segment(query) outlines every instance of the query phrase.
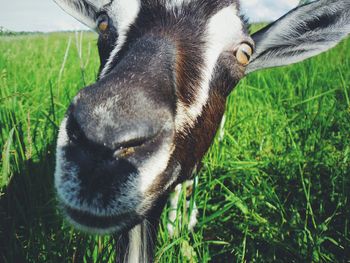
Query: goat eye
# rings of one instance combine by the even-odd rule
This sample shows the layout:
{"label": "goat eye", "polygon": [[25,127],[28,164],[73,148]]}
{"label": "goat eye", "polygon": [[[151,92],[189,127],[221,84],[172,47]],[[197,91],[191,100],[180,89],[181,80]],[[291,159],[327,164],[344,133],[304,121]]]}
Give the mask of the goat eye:
{"label": "goat eye", "polygon": [[236,52],[236,57],[239,63],[243,65],[244,66],[248,65],[250,61],[250,59],[252,55],[253,51],[250,45],[243,43],[238,48]]}
{"label": "goat eye", "polygon": [[103,33],[108,29],[109,24],[109,20],[107,15],[103,14],[99,16],[97,20],[97,26],[100,32]]}

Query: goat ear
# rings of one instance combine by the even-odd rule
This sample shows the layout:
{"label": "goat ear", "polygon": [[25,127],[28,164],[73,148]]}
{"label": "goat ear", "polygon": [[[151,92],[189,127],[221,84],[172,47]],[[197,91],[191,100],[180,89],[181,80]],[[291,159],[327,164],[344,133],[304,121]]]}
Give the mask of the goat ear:
{"label": "goat ear", "polygon": [[246,74],[261,69],[286,65],[296,63],[321,53],[335,46],[350,33],[350,0],[322,0],[297,7],[278,20],[252,35],[252,37],[255,42],[256,48],[250,63],[247,68]]}
{"label": "goat ear", "polygon": [[54,0],[55,3],[59,6],[67,13],[72,16],[79,21],[84,24],[91,29],[96,30],[96,16],[97,10],[96,6],[92,5],[88,0]]}

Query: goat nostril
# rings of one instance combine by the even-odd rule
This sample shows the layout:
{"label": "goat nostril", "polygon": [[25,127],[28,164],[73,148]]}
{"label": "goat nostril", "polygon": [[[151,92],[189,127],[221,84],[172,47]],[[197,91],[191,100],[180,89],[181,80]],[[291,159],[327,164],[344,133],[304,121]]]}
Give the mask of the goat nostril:
{"label": "goat nostril", "polygon": [[160,133],[156,133],[156,134],[149,135],[145,135],[140,137],[135,138],[126,140],[124,141],[122,140],[116,143],[115,143],[113,148],[117,150],[114,153],[114,157],[118,158],[124,158],[129,156],[135,153],[136,149],[141,147],[153,141],[159,134]]}
{"label": "goat nostril", "polygon": [[114,153],[114,156],[117,157],[121,158],[125,158],[135,153],[135,148],[133,147],[129,147],[131,148],[121,148]]}
{"label": "goat nostril", "polygon": [[142,145],[146,142],[150,140],[149,139],[148,137],[138,137],[140,138],[135,138],[124,142],[120,142],[115,145],[116,150],[117,149],[134,148]]}
{"label": "goat nostril", "polygon": [[135,153],[135,148],[140,147],[144,145],[148,142],[152,140],[156,135],[154,135],[150,137],[140,137],[136,138],[123,142],[118,142],[115,146],[114,148],[117,149],[114,154],[115,157],[119,157],[124,158],[129,156]]}

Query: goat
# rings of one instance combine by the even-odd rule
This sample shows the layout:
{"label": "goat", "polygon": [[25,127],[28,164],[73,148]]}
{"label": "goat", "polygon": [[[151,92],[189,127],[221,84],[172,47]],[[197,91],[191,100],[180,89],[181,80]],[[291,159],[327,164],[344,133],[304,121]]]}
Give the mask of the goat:
{"label": "goat", "polygon": [[296,63],[323,52],[333,47],[350,33],[350,0],[321,0],[297,7],[282,17],[251,36],[248,32],[247,23],[240,13],[240,3],[235,0],[54,0],[62,9],[98,33],[98,48],[101,62],[97,83],[80,90],[69,107],[60,127],[58,138],[55,184],[59,201],[67,219],[79,229],[93,233],[104,234],[114,233],[121,236],[126,243],[120,246],[119,261],[134,262],[151,262],[153,257],[153,241],[157,231],[148,234],[148,228],[156,229],[162,211],[172,190],[179,184],[190,178],[210,146],[223,118],[226,98],[241,79],[248,74],[261,69]]}

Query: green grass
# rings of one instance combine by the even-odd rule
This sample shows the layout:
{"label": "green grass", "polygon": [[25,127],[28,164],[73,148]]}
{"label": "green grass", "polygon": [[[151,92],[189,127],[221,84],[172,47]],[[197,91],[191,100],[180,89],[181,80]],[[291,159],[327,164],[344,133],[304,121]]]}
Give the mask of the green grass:
{"label": "green grass", "polygon": [[[228,99],[223,141],[217,138],[206,157],[193,196],[200,210],[199,222],[193,234],[186,230],[187,214],[182,203],[178,209],[182,212],[176,224],[178,234],[171,239],[166,229],[167,219],[166,210],[163,214],[157,243],[156,262],[345,262],[350,260],[350,199],[350,40],[348,39],[332,51],[297,65],[255,73],[243,80]],[[113,262],[115,254],[113,237],[94,237],[74,231],[62,218],[57,208],[53,186],[54,153],[57,128],[70,101],[79,89],[95,80],[98,68],[98,60],[95,35],[90,34],[57,33],[45,35],[1,36],[0,41],[0,208],[0,262]]]}

